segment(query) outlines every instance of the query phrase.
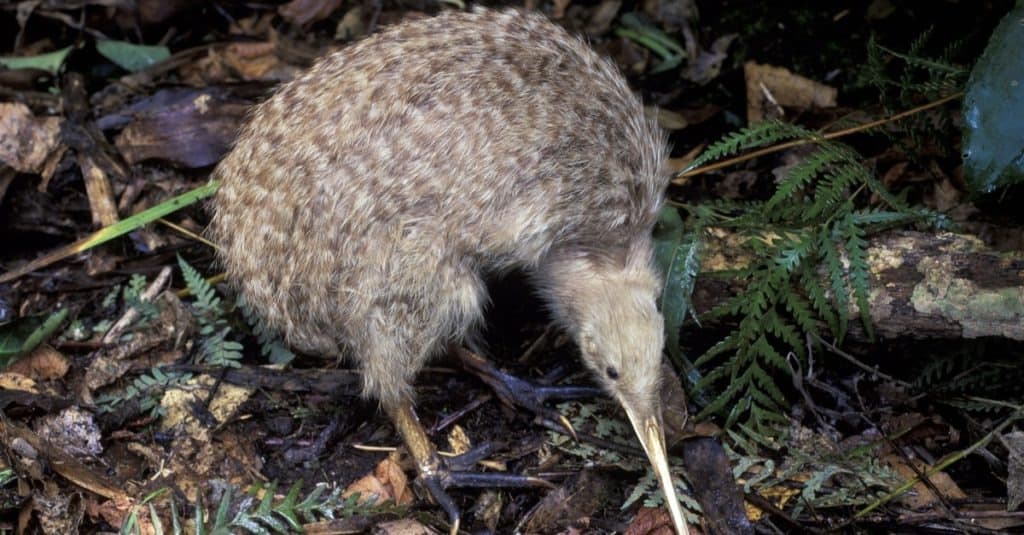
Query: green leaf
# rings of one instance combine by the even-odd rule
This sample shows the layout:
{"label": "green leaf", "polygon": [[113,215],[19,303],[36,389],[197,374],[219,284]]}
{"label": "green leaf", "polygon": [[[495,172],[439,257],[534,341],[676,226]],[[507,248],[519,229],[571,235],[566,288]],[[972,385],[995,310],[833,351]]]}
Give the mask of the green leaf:
{"label": "green leaf", "polygon": [[[293,484],[282,503],[277,506],[277,512],[287,520],[292,529],[297,531],[302,529],[302,524],[299,518],[295,515],[296,506],[301,488],[302,479],[300,479]],[[313,492],[317,497],[322,491],[322,487],[318,487]]]}
{"label": "green leaf", "polygon": [[665,72],[678,66],[686,56],[686,50],[676,41],[660,30],[643,22],[633,13],[627,13],[620,18],[623,26],[614,30],[617,36],[629,39],[649,49],[661,58],[661,62],[653,69],[652,73]]}
{"label": "green leaf", "polygon": [[155,535],[163,535],[163,525],[157,512],[153,504],[148,504],[148,507],[150,515],[150,521],[152,525]]}
{"label": "green leaf", "polygon": [[[664,207],[659,215],[659,219],[654,232],[655,252],[655,260],[664,275],[663,291],[661,297],[661,307],[665,322],[666,348],[678,368],[692,374],[694,369],[688,363],[680,348],[679,332],[688,314],[692,314],[690,300],[700,267],[700,254],[703,243],[700,237],[700,229],[692,233],[685,233],[682,220],[677,210],[672,207]],[[697,377],[690,377],[694,382]]]}
{"label": "green leaf", "polygon": [[100,54],[124,69],[131,72],[137,72],[166,59],[171,56],[168,48],[164,46],[139,45],[123,41],[109,40],[104,40],[96,42],[96,47]]}
{"label": "green leaf", "polygon": [[17,357],[25,354],[34,349],[53,334],[68,315],[68,309],[62,309],[43,319],[37,317],[25,318],[3,325],[0,329],[0,369],[4,369]]}
{"label": "green leaf", "polygon": [[985,50],[972,71],[967,88],[963,106],[964,122],[964,175],[973,193],[987,193],[1001,187],[1024,182],[1024,125],[1019,112],[1024,109],[1024,56],[1021,52],[1024,48],[1024,5],[1019,5],[1006,15],[994,31]]}
{"label": "green leaf", "polygon": [[226,526],[228,523],[228,515],[230,510],[231,500],[231,488],[229,485],[225,490],[218,508],[214,517],[214,526],[217,527]]}
{"label": "green leaf", "polygon": [[196,534],[199,535],[205,532],[205,521],[204,507],[202,495],[202,491],[198,486],[195,490],[196,495],[194,511],[194,516],[193,525],[195,526]]}
{"label": "green leaf", "polygon": [[69,46],[53,52],[33,56],[19,57],[0,57],[0,65],[12,70],[17,69],[27,69],[31,68],[43,70],[55,75],[72,48]]}

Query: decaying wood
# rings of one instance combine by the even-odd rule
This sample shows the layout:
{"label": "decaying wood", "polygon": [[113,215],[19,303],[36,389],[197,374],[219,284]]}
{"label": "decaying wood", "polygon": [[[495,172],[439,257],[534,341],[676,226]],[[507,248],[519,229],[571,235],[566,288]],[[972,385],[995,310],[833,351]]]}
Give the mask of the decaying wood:
{"label": "decaying wood", "polygon": [[88,101],[84,78],[76,73],[68,73],[62,91],[65,119],[61,126],[61,138],[64,144],[73,150],[74,156],[82,171],[94,224],[101,226],[107,226],[117,223],[119,219],[112,181],[122,183],[129,174],[129,170],[113,147],[111,147],[90,117]]}
{"label": "decaying wood", "polygon": [[[904,231],[886,233],[871,239],[867,255],[871,267],[870,286],[870,314],[876,335],[885,338],[974,338],[992,336],[1024,341],[1024,252],[1005,253],[992,250],[976,237],[947,233],[930,234]],[[735,254],[736,236],[720,234],[710,240],[705,255],[705,270],[738,269],[748,260]],[[694,295],[694,304],[698,317],[737,292],[736,281],[725,281],[711,277],[700,277]],[[858,317],[855,308],[850,317]]]}

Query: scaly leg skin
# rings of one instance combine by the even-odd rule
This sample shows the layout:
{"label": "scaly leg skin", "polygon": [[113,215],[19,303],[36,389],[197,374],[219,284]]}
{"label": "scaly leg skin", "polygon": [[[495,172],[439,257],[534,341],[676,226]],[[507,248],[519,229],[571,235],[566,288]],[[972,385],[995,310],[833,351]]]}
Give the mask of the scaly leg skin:
{"label": "scaly leg skin", "polygon": [[445,462],[440,458],[415,414],[411,400],[405,398],[394,407],[384,407],[396,427],[416,463],[420,478],[436,502],[447,514],[451,523],[450,534],[455,535],[459,530],[461,519],[461,513],[457,506],[445,490],[450,487],[502,487],[507,488],[552,487],[550,483],[541,479],[525,476],[450,470]]}
{"label": "scaly leg skin", "polygon": [[604,391],[596,387],[574,386],[551,386],[541,385],[514,376],[500,370],[490,361],[465,348],[457,347],[452,350],[465,367],[490,386],[502,401],[511,406],[518,406],[533,412],[545,426],[552,430],[566,432],[575,439],[577,439],[575,432],[567,418],[556,411],[543,406],[546,401],[602,397],[607,396]]}

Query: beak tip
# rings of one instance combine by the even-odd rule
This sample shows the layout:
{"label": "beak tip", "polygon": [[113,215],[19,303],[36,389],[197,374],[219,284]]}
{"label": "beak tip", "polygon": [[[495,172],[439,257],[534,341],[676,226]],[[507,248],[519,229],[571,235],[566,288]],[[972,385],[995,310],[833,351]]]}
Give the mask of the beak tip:
{"label": "beak tip", "polygon": [[677,535],[689,535],[688,527],[675,491],[675,486],[669,466],[664,440],[663,430],[660,423],[656,417],[652,416],[641,419],[635,419],[633,413],[627,408],[627,413],[641,442],[658,479]]}

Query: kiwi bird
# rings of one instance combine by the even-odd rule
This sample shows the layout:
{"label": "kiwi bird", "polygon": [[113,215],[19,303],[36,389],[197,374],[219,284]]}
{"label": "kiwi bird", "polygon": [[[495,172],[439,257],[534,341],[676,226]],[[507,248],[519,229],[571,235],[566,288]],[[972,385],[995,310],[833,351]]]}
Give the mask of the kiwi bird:
{"label": "kiwi bird", "polygon": [[652,263],[651,231],[667,188],[667,141],[614,65],[542,15],[515,10],[449,12],[396,25],[324,57],[255,108],[232,149],[212,174],[220,183],[210,229],[230,278],[251,307],[300,351],[351,358],[361,368],[364,395],[379,400],[407,444],[430,491],[452,517],[453,531],[458,530],[458,513],[443,487],[459,484],[438,457],[414,414],[412,380],[426,362],[474,333],[487,300],[483,276],[518,269],[527,273],[558,322],[579,345],[582,360],[605,390],[622,405],[659,478],[677,532],[687,532],[666,459],[658,391],[663,345],[663,320],[656,306],[661,280]]}

